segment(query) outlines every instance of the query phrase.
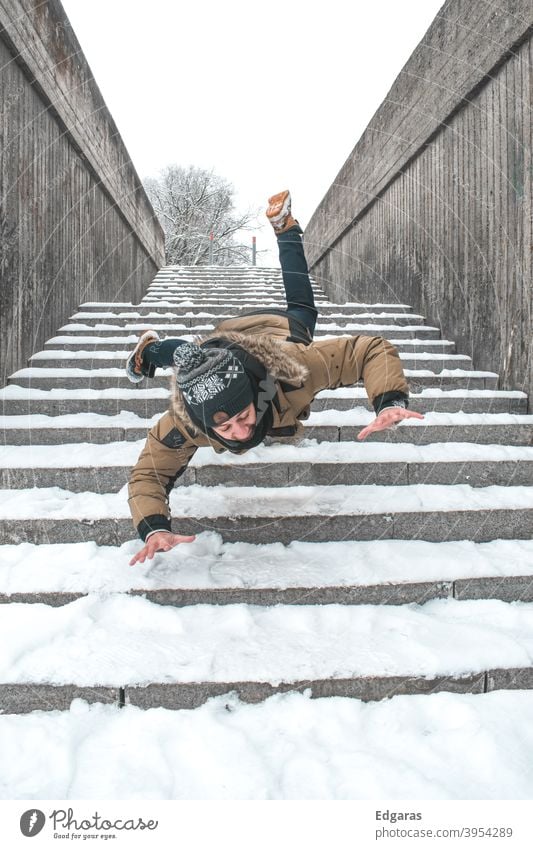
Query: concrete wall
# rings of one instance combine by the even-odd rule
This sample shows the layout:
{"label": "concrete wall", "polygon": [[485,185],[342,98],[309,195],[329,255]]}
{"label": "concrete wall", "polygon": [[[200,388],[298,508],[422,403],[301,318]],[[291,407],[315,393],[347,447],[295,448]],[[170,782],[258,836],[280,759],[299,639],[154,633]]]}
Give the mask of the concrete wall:
{"label": "concrete wall", "polygon": [[0,0],[0,353],[2,382],[51,336],[81,302],[89,300],[139,300],[159,267],[164,263],[164,237],[159,224],[60,3],[55,0]]}
{"label": "concrete wall", "polygon": [[518,388],[532,393],[533,286],[532,281],[532,37],[533,9],[530,0],[509,0],[505,4],[483,0],[447,0],[404,68],[313,216],[305,232],[306,252],[313,272],[334,299],[411,303],[430,323],[441,326],[444,337],[457,339],[459,351],[473,355],[475,366],[499,372],[501,388]]}

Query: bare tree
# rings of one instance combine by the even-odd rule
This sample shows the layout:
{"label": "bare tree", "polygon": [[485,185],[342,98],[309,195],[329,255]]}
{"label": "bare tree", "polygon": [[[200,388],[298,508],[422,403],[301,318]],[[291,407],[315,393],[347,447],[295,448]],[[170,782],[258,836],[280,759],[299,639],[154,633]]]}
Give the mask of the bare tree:
{"label": "bare tree", "polygon": [[[186,167],[171,165],[163,169],[158,178],[150,178],[144,181],[145,188],[165,233],[166,258],[167,264],[186,265],[208,265],[211,255],[213,264],[222,266],[250,261],[250,248],[239,241],[236,236],[238,231],[253,229],[256,214],[249,210],[241,215],[234,210],[234,189],[232,185],[214,172],[191,166]],[[210,234],[214,235],[210,247]]]}

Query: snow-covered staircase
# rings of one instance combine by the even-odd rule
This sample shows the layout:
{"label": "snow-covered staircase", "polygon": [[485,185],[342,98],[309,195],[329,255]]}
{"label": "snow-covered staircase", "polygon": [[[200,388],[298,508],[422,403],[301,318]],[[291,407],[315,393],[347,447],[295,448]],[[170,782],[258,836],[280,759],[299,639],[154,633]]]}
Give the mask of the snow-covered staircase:
{"label": "snow-covered staircase", "polygon": [[316,335],[383,334],[397,345],[411,386],[411,407],[426,416],[358,444],[355,434],[373,418],[362,386],[322,393],[314,402],[303,445],[265,445],[237,458],[200,449],[171,497],[175,528],[198,535],[197,540],[131,569],[127,563],[138,546],[126,503],[125,484],[150,426],[168,405],[169,375],[133,388],[124,375],[125,357],[144,328],[187,338],[211,330],[218,320],[255,306],[284,305],[280,272],[272,269],[197,269],[168,267],[159,272],[140,305],[86,303],[2,390],[0,564],[1,637],[6,650],[0,665],[0,709],[8,713],[67,707],[73,698],[150,706],[193,707],[213,695],[235,691],[252,702],[278,691],[310,689],[315,696],[346,695],[372,700],[399,693],[477,692],[510,687],[533,688],[533,421],[523,392],[497,391],[498,375],[474,370],[471,361],[406,305],[331,304],[315,285],[319,319]]}

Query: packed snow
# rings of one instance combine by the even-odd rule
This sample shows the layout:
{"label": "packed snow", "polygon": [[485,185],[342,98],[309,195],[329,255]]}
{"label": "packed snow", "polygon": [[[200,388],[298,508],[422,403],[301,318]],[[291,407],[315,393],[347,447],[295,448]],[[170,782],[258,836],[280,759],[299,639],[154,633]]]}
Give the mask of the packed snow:
{"label": "packed snow", "polygon": [[[234,455],[230,453],[217,454],[210,448],[199,448],[189,464],[193,467],[208,465],[235,465],[242,466],[259,464],[294,463],[314,464],[417,463],[514,462],[533,462],[533,446],[479,445],[472,443],[453,443],[453,462],[450,456],[450,443],[435,443],[420,446],[407,443],[345,442],[319,443],[315,440],[306,439],[297,445],[274,444],[267,446],[261,445],[241,455]],[[50,468],[101,467],[134,465],[144,444],[144,440],[98,443],[87,442],[56,445],[25,445],[0,447],[0,468]]]}
{"label": "packed snow", "polygon": [[129,354],[129,351],[111,351],[107,350],[97,351],[89,350],[85,351],[81,350],[73,350],[69,351],[63,350],[53,350],[49,349],[33,355],[30,359],[31,362],[38,362],[44,360],[80,360],[85,359],[89,360],[110,359],[125,362]]}
{"label": "packed snow", "polygon": [[[468,485],[431,485],[423,484],[404,486],[361,485],[355,486],[341,485],[274,487],[248,487],[202,486],[195,484],[190,486],[177,488],[170,494],[170,507],[174,516],[203,518],[238,517],[265,518],[269,517],[382,515],[405,512],[518,510],[533,509],[533,486],[500,486],[472,487]],[[126,485],[117,493],[73,493],[58,487],[36,488],[29,490],[0,490],[0,520],[44,518],[51,519],[74,519],[129,518]]]}
{"label": "packed snow", "polygon": [[[89,378],[103,376],[121,378],[126,378],[124,368],[112,367],[99,368],[90,366],[90,368],[26,367],[13,373],[10,378],[64,378],[68,377]],[[495,373],[470,369],[441,369],[440,373],[425,369],[411,369],[405,368],[404,373],[406,377],[426,377],[437,378],[442,377],[471,378],[498,377]],[[172,368],[158,370],[158,375],[172,375]]]}
{"label": "packed snow", "polygon": [[15,384],[11,384],[0,390],[0,400],[15,400],[32,399],[36,400],[73,399],[144,399],[169,399],[170,390],[162,388],[147,388],[139,389],[114,387],[98,390],[88,388],[78,389],[41,389],[21,387]]}
{"label": "packed snow", "polygon": [[[118,361],[125,361],[128,356],[128,351],[124,351],[64,350],[58,350],[48,349],[35,354],[30,358],[31,362],[38,362],[44,360],[53,360],[86,359],[90,360],[105,359],[114,359]],[[448,361],[460,363],[470,362],[470,357],[465,355],[453,354],[428,353],[424,352],[420,353],[404,353],[400,352],[399,357],[403,360],[418,361],[423,362],[428,360],[437,361]],[[73,337],[65,337],[71,341]]]}
{"label": "packed snow", "polygon": [[[105,318],[115,319],[116,318],[174,318],[178,317],[177,313],[160,311],[156,312],[138,312],[130,311],[101,311],[77,312],[71,316],[69,320],[77,322],[83,320],[96,318],[100,319]],[[383,318],[406,319],[406,314],[387,311],[383,312],[362,312],[355,313],[356,319],[367,318]],[[408,317],[411,319],[423,320],[424,316],[417,314],[410,313]],[[353,320],[355,314],[352,314],[346,317]],[[144,307],[145,309],[155,306],[151,304]],[[158,305],[163,308],[164,304]]]}
{"label": "packed snow", "polygon": [[533,661],[533,603],[480,600],[433,599],[424,604],[384,605],[300,605],[200,604],[182,607],[161,606],[139,596],[110,594],[104,598],[90,594],[57,608],[40,603],[4,605],[0,622],[0,682],[122,686],[137,684],[187,682],[268,682],[273,685],[314,680],[382,676],[457,677],[492,669],[529,668]]}
{"label": "packed snow", "polygon": [[[83,429],[117,427],[129,428],[150,427],[162,416],[159,412],[147,420],[130,411],[123,411],[116,415],[108,415],[93,413],[79,413],[54,416],[40,414],[0,416],[0,429],[6,431],[11,429],[50,428],[78,428]],[[398,428],[413,427],[421,427],[456,426],[460,427],[469,426],[475,427],[495,425],[502,426],[516,425],[533,426],[533,415],[501,413],[468,413],[460,411],[451,413],[430,412],[424,414],[424,420],[408,419],[399,424]],[[333,410],[313,411],[303,426],[309,429],[319,426],[357,427],[366,425],[376,416],[365,407],[356,406],[350,410]]]}
{"label": "packed snow", "polygon": [[[469,413],[461,411],[454,412],[434,412],[424,413],[424,420],[411,419],[405,420],[396,427],[403,428],[423,428],[437,426],[458,426],[517,425],[533,426],[533,415],[502,413]],[[355,407],[350,410],[331,410],[312,411],[305,425],[309,427],[318,426],[331,426],[346,427],[367,424],[376,416],[370,411],[361,407]]]}
{"label": "packed snow", "polygon": [[217,799],[226,800],[367,799],[531,799],[533,795],[533,692],[498,691],[479,695],[443,693],[403,696],[372,704],[345,698],[311,699],[308,693],[279,694],[257,705],[243,704],[233,695],[212,699],[196,710],[169,711],[161,708],[144,711],[130,705],[123,708],[74,700],[69,711],[37,712],[24,716],[0,716],[0,799]]}
{"label": "packed snow", "polygon": [[206,531],[197,536],[194,542],[178,546],[168,552],[157,554],[154,559],[130,568],[129,559],[143,544],[134,538],[119,547],[99,546],[94,542],[36,545],[27,543],[0,546],[0,593],[47,592],[108,593],[167,588],[193,589],[244,588],[248,589],[302,587],[367,586],[517,575],[533,576],[533,540],[496,540],[478,544],[468,540],[440,542],[396,540],[347,541],[316,543],[295,541],[287,545],[276,543],[264,545],[224,542],[218,533]]}
{"label": "packed snow", "polygon": [[[161,413],[155,413],[150,419],[142,418],[126,409],[116,415],[110,416],[99,413],[71,413],[58,416],[49,416],[42,413],[35,413],[28,415],[0,416],[0,429],[7,431],[11,429],[48,428],[93,428],[122,427],[126,428],[149,427],[161,418]],[[533,426],[533,415],[525,415],[517,413],[466,413],[458,411],[454,413],[424,413],[424,419],[406,419],[397,427],[475,427],[493,425],[514,425]],[[303,426],[311,430],[315,427],[333,426],[338,427],[361,427],[370,423],[376,417],[368,408],[355,406],[350,410],[320,410],[312,412]]]}
{"label": "packed snow", "polygon": [[[161,388],[128,388],[112,387],[98,390],[89,388],[73,389],[39,389],[31,387],[22,387],[15,384],[11,384],[0,390],[0,401],[31,399],[82,399],[111,398],[126,399],[167,398],[170,394],[170,390]],[[446,390],[434,388],[430,388],[417,392],[410,393],[410,399],[423,398],[482,398],[489,399],[493,398],[520,399],[528,398],[525,393],[518,391],[496,390],[476,390],[464,389]],[[315,395],[317,399],[329,399],[333,401],[340,398],[358,400],[367,399],[365,388],[349,387],[342,387],[334,390],[324,390]],[[123,370],[117,369],[119,373],[123,376]]]}
{"label": "packed snow", "polygon": [[[138,340],[138,335],[134,334],[115,336],[96,336],[88,334],[83,336],[76,335],[76,336],[69,335],[52,337],[44,344],[49,345],[73,345],[84,344],[97,345],[124,344],[124,346],[132,346],[136,344]],[[86,331],[94,331],[93,327],[88,326]],[[44,348],[44,353],[48,353],[48,349]]]}
{"label": "packed snow", "polygon": [[[150,418],[142,418],[131,411],[122,411],[116,415],[107,415],[95,413],[80,413],[52,416],[45,414],[39,414],[0,416],[0,429],[4,431],[37,428],[77,428],[89,430],[96,428],[149,428],[161,418],[161,414],[157,413]],[[6,441],[10,438],[6,436]]]}

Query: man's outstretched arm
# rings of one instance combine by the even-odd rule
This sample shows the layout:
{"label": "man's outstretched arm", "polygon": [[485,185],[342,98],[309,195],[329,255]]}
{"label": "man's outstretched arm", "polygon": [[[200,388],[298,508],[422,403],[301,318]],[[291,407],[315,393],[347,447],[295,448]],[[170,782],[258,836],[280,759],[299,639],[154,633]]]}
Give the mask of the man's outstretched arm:
{"label": "man's outstretched arm", "polygon": [[[140,537],[146,544],[131,561],[131,565],[152,557],[157,550],[167,550],[180,542],[191,542],[195,537],[175,535],[171,531],[169,496],[175,482],[184,472],[197,448],[175,425],[175,420],[167,412],[149,432],[145,445],[131,474],[128,489],[128,501],[134,524]],[[168,545],[173,537],[173,545]]]}
{"label": "man's outstretched arm", "polygon": [[363,380],[367,393],[376,413],[376,419],[359,433],[358,439],[362,440],[372,432],[385,429],[407,418],[423,419],[422,415],[408,409],[409,388],[397,350],[389,341],[381,337],[357,336],[315,342],[307,349],[310,356],[311,377],[315,394],[321,390],[349,386]]}

